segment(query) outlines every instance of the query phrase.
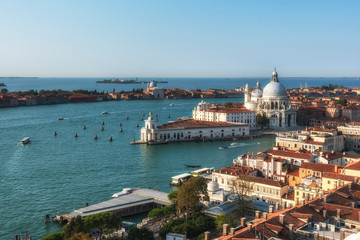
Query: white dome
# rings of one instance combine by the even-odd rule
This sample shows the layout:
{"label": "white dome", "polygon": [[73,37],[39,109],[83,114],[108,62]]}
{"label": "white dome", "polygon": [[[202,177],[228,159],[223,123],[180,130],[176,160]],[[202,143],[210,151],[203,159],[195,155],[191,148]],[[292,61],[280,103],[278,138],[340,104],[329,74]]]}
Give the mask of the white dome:
{"label": "white dome", "polygon": [[252,91],[251,96],[254,97],[259,98],[257,97],[262,97],[263,93],[264,92],[260,89],[256,89]]}
{"label": "white dome", "polygon": [[153,88],[157,87],[156,82],[153,80],[152,80],[149,85],[150,88]]}
{"label": "white dome", "polygon": [[281,83],[272,81],[265,86],[263,90],[263,95],[264,97],[277,96],[287,96],[287,93],[285,88]]}
{"label": "white dome", "polygon": [[215,192],[219,190],[219,185],[218,183],[214,181],[210,181],[207,185],[207,190],[210,192]]}

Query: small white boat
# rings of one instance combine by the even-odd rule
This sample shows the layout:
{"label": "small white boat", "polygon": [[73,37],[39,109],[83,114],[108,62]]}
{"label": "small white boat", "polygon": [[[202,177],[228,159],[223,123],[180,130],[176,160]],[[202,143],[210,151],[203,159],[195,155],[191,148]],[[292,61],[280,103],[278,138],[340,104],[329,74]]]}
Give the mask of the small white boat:
{"label": "small white boat", "polygon": [[107,114],[109,113],[105,111],[100,114]]}
{"label": "small white boat", "polygon": [[29,137],[25,137],[19,142],[24,145],[30,142],[30,138]]}
{"label": "small white boat", "polygon": [[234,142],[229,145],[233,146],[238,145],[238,143]]}
{"label": "small white boat", "polygon": [[64,118],[63,117],[59,117],[58,120],[64,120]]}
{"label": "small white boat", "polygon": [[170,103],[172,104],[169,104],[169,106],[174,106],[174,103]]}
{"label": "small white boat", "polygon": [[131,193],[133,190],[132,188],[125,188],[120,192],[116,193],[112,195],[112,198],[117,198],[117,197]]}

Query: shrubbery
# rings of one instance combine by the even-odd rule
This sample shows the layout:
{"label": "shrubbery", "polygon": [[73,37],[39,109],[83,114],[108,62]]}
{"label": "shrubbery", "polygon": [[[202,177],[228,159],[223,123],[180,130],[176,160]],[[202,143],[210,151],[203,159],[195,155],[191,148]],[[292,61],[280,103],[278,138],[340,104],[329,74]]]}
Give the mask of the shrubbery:
{"label": "shrubbery", "polygon": [[213,219],[201,213],[194,213],[186,222],[185,218],[172,219],[167,223],[160,229],[159,233],[161,237],[165,238],[167,233],[171,232],[176,233],[183,234],[190,238],[197,236],[206,231],[215,227],[215,224]]}
{"label": "shrubbery", "polygon": [[170,214],[175,213],[175,209],[174,207],[170,205],[171,206],[164,206],[164,207],[160,209],[156,209],[158,208],[152,210],[148,213],[148,217],[154,219],[152,218],[157,218],[161,217],[165,215],[169,215]]}

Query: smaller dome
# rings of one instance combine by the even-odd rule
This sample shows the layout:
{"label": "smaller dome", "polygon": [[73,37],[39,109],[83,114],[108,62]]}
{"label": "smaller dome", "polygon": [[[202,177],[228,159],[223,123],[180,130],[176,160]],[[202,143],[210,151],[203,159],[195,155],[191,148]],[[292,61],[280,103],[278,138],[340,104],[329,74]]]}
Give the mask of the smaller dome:
{"label": "smaller dome", "polygon": [[153,80],[152,80],[149,85],[150,88],[153,88],[157,87],[156,82]]}
{"label": "smaller dome", "polygon": [[219,185],[218,183],[214,181],[210,181],[207,185],[207,190],[210,192],[215,192],[219,190]]}
{"label": "smaller dome", "polygon": [[255,98],[262,97],[263,91],[262,90],[257,88],[258,89],[253,90],[251,94],[251,97],[257,97]]}

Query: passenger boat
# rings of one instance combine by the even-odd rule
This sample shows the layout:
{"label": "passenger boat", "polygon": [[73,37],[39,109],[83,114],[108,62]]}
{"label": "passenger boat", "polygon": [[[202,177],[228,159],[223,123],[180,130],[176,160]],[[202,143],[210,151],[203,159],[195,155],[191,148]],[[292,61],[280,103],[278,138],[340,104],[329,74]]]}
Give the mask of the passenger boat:
{"label": "passenger boat", "polygon": [[175,176],[172,177],[172,181],[170,181],[170,185],[179,186],[188,181],[192,176],[193,175],[188,173],[185,173]]}
{"label": "passenger boat", "polygon": [[59,117],[58,120],[64,120],[64,118],[63,117]]}
{"label": "passenger boat", "polygon": [[19,142],[24,145],[30,142],[30,138],[29,137],[25,137]]}
{"label": "passenger boat", "polygon": [[192,171],[192,175],[195,177],[200,176],[204,176],[212,173],[215,169],[213,168],[203,168],[196,170]]}
{"label": "passenger boat", "polygon": [[125,188],[120,192],[116,193],[112,195],[112,198],[116,198],[120,196],[128,194],[134,191],[133,190],[132,188]]}

